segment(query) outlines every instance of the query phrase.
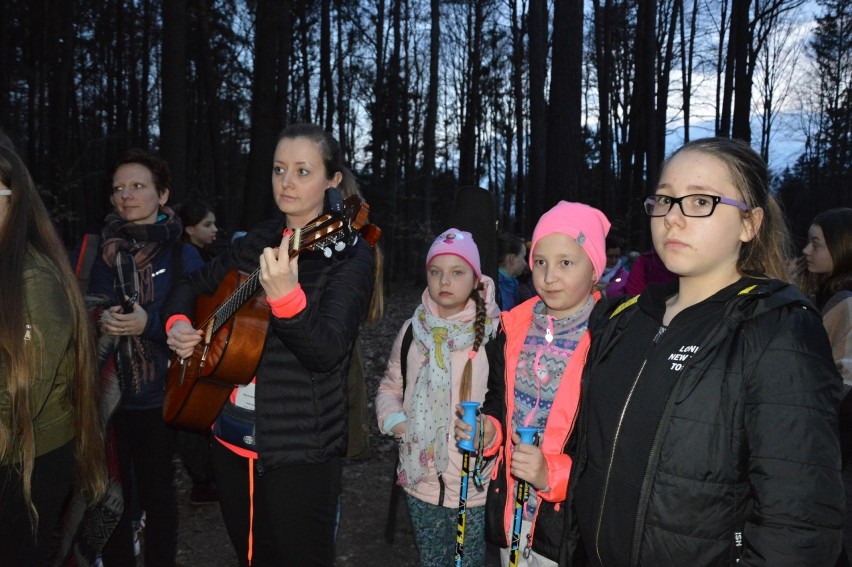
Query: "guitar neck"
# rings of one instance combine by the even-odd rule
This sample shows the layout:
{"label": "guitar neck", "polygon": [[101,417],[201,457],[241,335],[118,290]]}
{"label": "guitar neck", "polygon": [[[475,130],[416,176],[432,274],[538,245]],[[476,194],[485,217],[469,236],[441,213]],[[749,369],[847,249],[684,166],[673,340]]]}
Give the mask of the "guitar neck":
{"label": "guitar neck", "polygon": [[[344,215],[322,214],[300,229],[296,229],[288,244],[288,254],[291,259],[304,250],[311,249],[316,250],[325,246],[335,247],[351,236],[350,232],[356,233],[366,221],[369,206],[358,196],[350,196],[344,203]],[[252,297],[260,290],[260,269],[258,266],[215,311],[202,327],[207,329],[207,336],[211,337]],[[331,247],[327,254],[331,255]]]}
{"label": "guitar neck", "polygon": [[[243,281],[228,299],[221,304],[213,314],[212,318],[214,322],[212,330],[213,335],[252,297],[257,293],[260,288],[260,268],[258,267]],[[299,253],[298,243],[291,239],[288,252],[291,259]]]}

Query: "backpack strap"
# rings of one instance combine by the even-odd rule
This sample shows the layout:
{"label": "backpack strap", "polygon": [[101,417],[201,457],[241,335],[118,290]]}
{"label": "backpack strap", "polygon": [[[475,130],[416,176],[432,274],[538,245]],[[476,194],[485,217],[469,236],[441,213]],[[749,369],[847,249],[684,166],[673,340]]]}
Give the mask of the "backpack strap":
{"label": "backpack strap", "polygon": [[[394,463],[394,467],[391,475],[392,483],[387,516],[385,526],[385,541],[393,544],[395,532],[398,502],[402,493],[402,488],[396,483],[397,477],[397,470],[399,463],[399,454]],[[413,341],[413,329],[410,324],[404,333],[401,345],[400,358],[401,372],[403,384],[403,397],[407,384],[407,356]],[[444,490],[443,481],[439,476],[439,481],[441,485],[441,501],[443,501],[443,494]]]}
{"label": "backpack strap", "polygon": [[400,355],[401,372],[403,383],[403,396],[407,385],[407,356],[413,341],[413,330],[412,325],[409,325],[406,330],[402,340]]}
{"label": "backpack strap", "polygon": [[92,233],[93,234],[84,234],[81,244],[80,250],[75,267],[75,275],[77,276],[80,288],[84,295],[87,293],[92,268],[98,253],[100,241],[100,235]]}

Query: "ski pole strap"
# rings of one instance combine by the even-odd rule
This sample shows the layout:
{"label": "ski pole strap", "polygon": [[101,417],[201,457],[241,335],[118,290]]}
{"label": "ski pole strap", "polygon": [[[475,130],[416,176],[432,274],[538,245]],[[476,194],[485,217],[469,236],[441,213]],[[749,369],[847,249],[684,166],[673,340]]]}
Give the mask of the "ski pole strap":
{"label": "ski pole strap", "polygon": [[483,488],[484,484],[484,480],[482,474],[484,458],[483,459],[484,445],[484,427],[485,419],[481,411],[477,413],[479,418],[478,437],[477,450],[475,462],[474,479],[474,483],[477,488]]}

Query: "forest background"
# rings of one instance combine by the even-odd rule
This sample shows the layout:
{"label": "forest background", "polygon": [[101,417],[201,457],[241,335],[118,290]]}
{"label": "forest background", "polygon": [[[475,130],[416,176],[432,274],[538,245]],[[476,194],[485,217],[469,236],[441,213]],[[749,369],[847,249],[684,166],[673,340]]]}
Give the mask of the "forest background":
{"label": "forest background", "polygon": [[[275,211],[270,189],[271,158],[277,134],[288,122],[309,121],[321,124],[340,140],[371,208],[372,220],[383,228],[388,272],[401,277],[421,273],[422,254],[435,233],[445,227],[456,188],[480,185],[492,194],[501,229],[528,236],[540,214],[559,199],[579,200],[602,208],[614,222],[614,233],[639,251],[650,244],[640,200],[652,192],[662,160],[674,145],[711,134],[747,139],[772,167],[772,187],[782,199],[795,235],[803,236],[812,217],[823,208],[852,205],[852,0],[232,0],[14,0],[5,2],[0,22],[0,125],[22,152],[65,240],[70,246],[86,231],[97,230],[108,209],[109,168],[124,150],[137,146],[158,152],[170,162],[173,175],[172,202],[201,198],[214,206],[220,225],[229,231],[248,228]],[[791,159],[776,160],[772,149],[790,143],[799,150]]]}

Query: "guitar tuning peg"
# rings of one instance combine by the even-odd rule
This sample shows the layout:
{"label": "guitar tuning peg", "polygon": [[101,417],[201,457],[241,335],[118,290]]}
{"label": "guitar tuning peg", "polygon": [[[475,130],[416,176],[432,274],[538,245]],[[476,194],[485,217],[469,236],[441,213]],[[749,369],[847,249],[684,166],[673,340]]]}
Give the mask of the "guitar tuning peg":
{"label": "guitar tuning peg", "polygon": [[335,251],[339,252],[343,250],[344,249],[346,245],[344,241],[339,241],[337,242],[336,242],[334,247]]}
{"label": "guitar tuning peg", "polygon": [[327,247],[326,247],[324,248],[323,249],[323,253],[326,258],[330,258],[332,256],[332,252],[331,248]]}

